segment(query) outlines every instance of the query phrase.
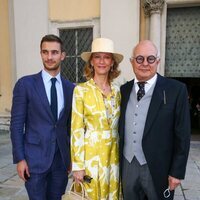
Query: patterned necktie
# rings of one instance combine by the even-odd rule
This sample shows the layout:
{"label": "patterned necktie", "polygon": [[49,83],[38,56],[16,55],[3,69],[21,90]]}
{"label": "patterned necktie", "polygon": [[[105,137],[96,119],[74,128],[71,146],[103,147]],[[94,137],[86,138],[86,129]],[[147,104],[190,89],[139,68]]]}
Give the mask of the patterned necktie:
{"label": "patterned necktie", "polygon": [[139,82],[137,83],[139,87],[139,89],[137,93],[137,100],[140,101],[140,100],[145,94],[145,88],[144,87],[146,82]]}
{"label": "patterned necktie", "polygon": [[52,113],[55,119],[56,122],[57,120],[57,114],[58,110],[57,106],[58,108],[57,103],[57,93],[55,84],[57,80],[56,78],[51,78],[52,85],[51,86],[51,103],[50,108],[51,106]]}

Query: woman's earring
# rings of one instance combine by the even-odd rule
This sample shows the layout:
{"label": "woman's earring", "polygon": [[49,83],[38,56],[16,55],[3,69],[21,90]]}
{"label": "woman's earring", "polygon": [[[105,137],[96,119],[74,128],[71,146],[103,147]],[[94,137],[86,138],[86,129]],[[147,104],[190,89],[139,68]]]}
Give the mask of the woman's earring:
{"label": "woman's earring", "polygon": [[94,66],[92,64],[91,66],[91,72],[95,71],[94,70]]}

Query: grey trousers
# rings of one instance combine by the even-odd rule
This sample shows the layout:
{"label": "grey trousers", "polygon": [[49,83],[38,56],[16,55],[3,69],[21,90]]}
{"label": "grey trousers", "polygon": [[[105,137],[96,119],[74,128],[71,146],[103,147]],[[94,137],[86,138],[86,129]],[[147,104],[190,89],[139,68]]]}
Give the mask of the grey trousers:
{"label": "grey trousers", "polygon": [[123,156],[122,178],[122,182],[123,196],[124,200],[158,200],[158,199],[154,186],[150,172],[147,164],[143,165],[140,165],[135,156],[130,164]]}

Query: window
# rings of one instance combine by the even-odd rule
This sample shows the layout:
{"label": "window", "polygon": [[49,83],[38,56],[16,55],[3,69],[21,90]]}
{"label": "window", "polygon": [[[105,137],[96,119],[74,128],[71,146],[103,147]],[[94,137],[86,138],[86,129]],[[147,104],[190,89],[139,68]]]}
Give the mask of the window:
{"label": "window", "polygon": [[59,29],[59,34],[64,44],[64,46],[66,53],[66,59],[62,62],[61,67],[61,72],[62,76],[74,83],[83,82],[86,80],[83,76],[83,70],[85,63],[82,59],[81,60],[80,54],[85,51],[90,51],[91,45],[93,38],[93,28],[77,28],[75,29]]}

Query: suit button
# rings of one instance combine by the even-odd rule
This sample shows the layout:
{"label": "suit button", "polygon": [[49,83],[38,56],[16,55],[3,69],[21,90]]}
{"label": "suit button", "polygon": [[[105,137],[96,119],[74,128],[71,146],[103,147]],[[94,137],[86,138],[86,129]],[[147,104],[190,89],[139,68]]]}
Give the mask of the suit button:
{"label": "suit button", "polygon": [[136,143],[135,139],[133,142],[134,143]]}

